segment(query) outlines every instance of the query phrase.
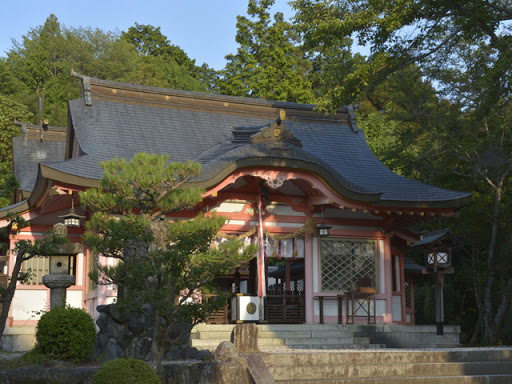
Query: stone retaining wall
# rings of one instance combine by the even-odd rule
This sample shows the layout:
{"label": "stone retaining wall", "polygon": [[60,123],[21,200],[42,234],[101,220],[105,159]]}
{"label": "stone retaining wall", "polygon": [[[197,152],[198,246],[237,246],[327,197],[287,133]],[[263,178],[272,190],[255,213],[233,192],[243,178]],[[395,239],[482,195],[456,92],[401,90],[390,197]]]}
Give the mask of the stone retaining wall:
{"label": "stone retaining wall", "polygon": [[[215,360],[205,361],[196,360],[168,361],[162,363],[165,374],[164,384],[252,384],[246,360],[239,354],[231,343],[226,342],[216,351]],[[6,372],[0,372],[0,384],[91,384],[94,376],[100,366],[90,366],[86,367],[25,367]]]}

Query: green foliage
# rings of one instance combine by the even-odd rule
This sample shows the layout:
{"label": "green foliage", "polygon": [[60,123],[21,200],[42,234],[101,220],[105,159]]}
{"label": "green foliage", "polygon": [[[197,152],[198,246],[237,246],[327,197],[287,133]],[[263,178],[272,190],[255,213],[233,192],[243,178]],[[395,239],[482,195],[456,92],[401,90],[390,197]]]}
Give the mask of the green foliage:
{"label": "green foliage", "polygon": [[23,355],[22,358],[23,362],[31,366],[50,366],[55,364],[55,360],[54,360],[50,358],[46,355],[41,353],[37,348],[33,348],[33,349]]}
{"label": "green foliage", "polygon": [[[462,3],[450,1],[424,0],[412,2],[408,0],[390,1],[369,1],[365,0],[349,1],[326,1],[296,0],[291,2],[296,12],[295,21],[298,28],[302,32],[307,48],[339,46],[343,38],[357,37],[359,44],[370,46],[371,56],[367,62],[350,74],[351,80],[349,88],[343,84],[345,92],[355,96],[370,91],[377,84],[387,79],[388,75],[403,68],[412,63],[421,64],[434,79],[439,73],[439,69],[449,67],[456,70],[461,64],[456,47],[463,42],[476,45],[482,43],[491,48],[490,57],[496,59],[496,69],[501,68],[493,74],[494,84],[492,89],[507,89],[510,95],[510,82],[503,79],[510,77],[510,66],[504,63],[511,58],[510,27],[503,22],[510,19],[512,12],[510,5],[502,2],[474,0]],[[336,109],[342,99],[332,99],[334,104],[330,109]]]}
{"label": "green foliage", "polygon": [[[136,154],[129,163],[123,159],[115,159],[102,164],[104,171],[100,190],[89,190],[80,194],[81,202],[95,212],[88,223],[84,241],[94,253],[118,259],[117,266],[101,267],[89,276],[99,284],[116,284],[118,288],[118,305],[121,310],[139,311],[149,302],[156,313],[154,342],[162,353],[171,345],[185,343],[193,325],[206,317],[225,302],[221,300],[200,303],[197,296],[201,289],[216,292],[213,281],[217,276],[228,273],[254,256],[255,250],[252,246],[242,252],[239,241],[225,242],[215,250],[209,247],[226,220],[220,216],[204,217],[200,214],[193,219],[173,223],[163,220],[165,214],[192,208],[200,202],[202,190],[188,187],[184,184],[198,175],[201,167],[196,163],[174,163],[168,161],[168,155]],[[162,357],[154,356],[154,361]]]}
{"label": "green foliage", "polygon": [[274,4],[275,0],[249,0],[248,13],[250,19],[243,16],[237,16],[237,34],[236,39],[240,46],[236,54],[226,56],[228,62],[219,81],[219,92],[228,95],[253,97],[257,98],[308,103],[314,101],[310,83],[307,78],[307,73],[311,67],[309,61],[305,59],[304,54],[296,44],[299,37],[293,32],[290,24],[285,22],[281,13],[277,13],[274,17],[274,24],[270,20],[269,8]]}
{"label": "green foliage", "polygon": [[125,358],[118,358],[102,364],[94,376],[92,383],[95,384],[160,384],[160,381],[157,375],[151,367],[145,362],[141,360]]}
{"label": "green foliage", "polygon": [[338,43],[330,45],[324,44],[314,47],[305,46],[303,49],[306,51],[308,60],[312,62],[312,69],[308,74],[308,78],[311,82],[315,98],[318,104],[317,109],[331,112],[335,112],[338,106],[354,104],[357,99],[356,94],[353,90],[355,85],[353,83],[358,81],[357,76],[358,70],[365,64],[365,58],[357,53],[353,55],[351,51],[352,41],[350,38],[342,38]]}
{"label": "green foliage", "polygon": [[[466,300],[468,307],[459,312],[470,313],[469,307],[477,307],[484,322],[483,337],[488,344],[496,341],[496,330],[503,322],[504,308],[509,304],[509,291],[505,288],[512,285],[512,271],[509,267],[512,253],[510,194],[512,190],[511,80],[512,29],[507,22],[512,14],[510,2],[476,0],[463,2],[428,0],[370,1],[296,0],[291,3],[296,11],[295,21],[309,51],[344,50],[348,38],[355,37],[361,45],[368,45],[372,55],[363,63],[359,63],[342,82],[333,85],[321,108],[333,111],[348,100],[361,100],[360,125],[366,132],[369,144],[384,163],[403,175],[452,189],[475,191],[473,205],[462,210],[460,220],[449,221],[457,236],[465,242],[467,262],[456,269],[458,278],[470,276],[471,284],[466,279],[460,292],[453,291],[463,303],[467,287],[473,288],[474,300]],[[425,79],[435,82],[435,90]]]}
{"label": "green foliage", "polygon": [[194,91],[205,91],[210,87],[211,77],[214,71],[208,68],[208,66],[199,67],[195,65],[195,60],[190,59],[186,53],[179,47],[171,44],[167,37],[162,34],[159,27],[154,27],[150,25],[141,25],[135,22],[135,26],[129,28],[128,31],[122,33],[122,38],[130,44],[142,57],[141,63],[136,70],[132,72],[128,78],[129,82],[160,87],[189,90]]}
{"label": "green foliage", "polygon": [[201,200],[201,190],[194,188],[183,189],[184,184],[199,175],[200,164],[191,162],[182,163],[168,162],[170,156],[141,153],[136,153],[130,162],[117,158],[100,164],[103,170],[103,176],[100,182],[100,189],[90,189],[80,195],[82,201],[95,212],[101,211],[126,214],[136,210],[141,214],[157,215],[179,211],[187,207],[193,206]]}
{"label": "green foliage", "polygon": [[13,75],[10,71],[9,66],[4,58],[0,58],[0,95],[12,95],[16,93],[20,84],[16,80]]}
{"label": "green foliage", "polygon": [[[3,188],[0,198],[0,208],[10,204],[13,190],[13,181],[10,175],[12,171],[12,138],[21,134],[21,127],[15,124],[15,120],[22,121],[31,120],[32,115],[25,106],[15,101],[8,96],[0,95],[0,184]],[[9,184],[9,188],[4,188],[8,186]]]}
{"label": "green foliage", "polygon": [[52,358],[66,360],[77,363],[90,360],[93,356],[96,337],[96,328],[92,317],[82,309],[61,306],[55,308],[41,316],[37,326],[36,341],[37,339],[36,349],[41,353]]}
{"label": "green foliage", "polygon": [[71,69],[90,76],[120,81],[125,80],[137,65],[139,61],[138,55],[126,41],[121,39],[115,34],[97,29],[85,28],[75,28],[62,26],[55,15],[50,15],[43,25],[30,29],[20,42],[14,42],[13,48],[8,51],[7,63],[11,76],[21,85],[16,93],[16,99],[29,107],[32,113],[38,116],[38,95],[42,95],[42,88],[46,88],[43,117],[49,119],[51,125],[60,126],[67,126],[67,101],[79,97],[80,91],[76,84],[76,80],[70,76]]}

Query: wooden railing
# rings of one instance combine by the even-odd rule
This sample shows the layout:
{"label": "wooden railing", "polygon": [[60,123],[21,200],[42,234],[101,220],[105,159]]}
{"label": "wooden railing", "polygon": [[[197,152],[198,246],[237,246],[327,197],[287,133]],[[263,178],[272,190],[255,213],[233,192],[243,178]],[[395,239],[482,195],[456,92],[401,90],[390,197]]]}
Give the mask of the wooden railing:
{"label": "wooden railing", "polygon": [[[319,323],[324,325],[324,301],[329,299],[337,301],[337,316],[338,324],[343,324],[343,318],[342,313],[343,307],[343,303],[344,301],[346,316],[346,324],[355,324],[355,317],[362,317],[366,318],[368,324],[376,324],[376,302],[374,293],[350,291],[349,292],[332,296],[316,296],[319,302]],[[358,311],[363,313],[358,315]]]}
{"label": "wooden railing", "polygon": [[[231,320],[231,299],[228,299],[223,307],[216,311],[212,312],[212,314],[207,318],[206,323],[209,324],[229,324]],[[202,295],[203,300],[209,301],[217,297],[217,295],[211,294]]]}
{"label": "wooden railing", "polygon": [[282,323],[297,324],[304,323],[305,319],[304,300],[304,295],[267,295],[264,302],[265,318],[268,323]]}
{"label": "wooden railing", "polygon": [[[265,320],[269,323],[276,323],[299,324],[304,323],[305,319],[305,311],[304,307],[305,301],[303,295],[267,295],[264,302]],[[214,312],[207,318],[206,323],[211,324],[229,324],[231,321],[231,299],[229,299],[222,308]],[[208,301],[216,297],[216,295],[207,294],[202,296],[204,300]]]}
{"label": "wooden railing", "polygon": [[336,296],[317,296],[317,297],[319,301],[319,322],[320,324],[324,324],[324,300],[327,299],[332,299],[337,300],[337,308],[338,324],[342,324],[342,306],[344,295],[345,294],[339,294]]}

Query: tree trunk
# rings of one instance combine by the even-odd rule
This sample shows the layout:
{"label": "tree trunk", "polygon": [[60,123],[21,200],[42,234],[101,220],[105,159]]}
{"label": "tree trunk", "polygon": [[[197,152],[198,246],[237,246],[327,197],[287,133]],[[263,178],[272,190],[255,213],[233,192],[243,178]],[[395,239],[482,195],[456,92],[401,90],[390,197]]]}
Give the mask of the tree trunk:
{"label": "tree trunk", "polygon": [[509,278],[504,288],[499,307],[496,313],[495,320],[495,325],[497,331],[503,326],[504,318],[505,320],[505,315],[510,305],[511,301],[511,295],[510,293],[512,289],[512,277]]}
{"label": "tree trunk", "polygon": [[496,259],[495,255],[496,251],[497,240],[502,192],[502,181],[495,187],[494,209],[492,226],[490,243],[489,244],[489,249],[487,271],[487,277],[483,302],[484,314],[483,318],[484,322],[484,330],[483,341],[486,343],[492,344],[496,342],[496,331],[494,314],[492,301],[494,290],[494,278]]}
{"label": "tree trunk", "polygon": [[160,318],[158,315],[155,315],[155,322],[153,338],[151,349],[150,365],[157,374],[161,381],[165,383],[165,371],[160,363],[163,361],[166,348],[163,341],[165,337],[162,328],[159,324]]}
{"label": "tree trunk", "polygon": [[472,277],[473,291],[475,300],[478,310],[478,320],[473,332],[470,343],[475,345],[480,339],[482,328],[484,310],[482,300],[482,295],[481,288],[479,283],[480,279],[480,272],[477,266],[478,264],[477,256],[478,252],[473,249],[471,253],[472,269]]}
{"label": "tree trunk", "polygon": [[479,316],[477,322],[473,331],[473,334],[470,341],[470,344],[476,344],[478,341],[480,337],[482,327],[483,313],[482,311],[479,311]]}
{"label": "tree trunk", "polygon": [[2,310],[0,314],[0,339],[2,338],[12,300],[15,292],[18,279],[22,264],[24,260],[23,254],[25,253],[23,249],[19,249],[15,257],[15,262],[10,280],[8,285],[2,298]]}

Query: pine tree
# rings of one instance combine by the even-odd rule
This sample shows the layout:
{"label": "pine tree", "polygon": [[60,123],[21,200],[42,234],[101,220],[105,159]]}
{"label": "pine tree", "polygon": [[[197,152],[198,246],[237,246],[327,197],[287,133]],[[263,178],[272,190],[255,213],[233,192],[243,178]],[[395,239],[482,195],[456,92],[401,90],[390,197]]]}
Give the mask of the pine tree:
{"label": "pine tree", "polygon": [[192,327],[225,302],[225,295],[216,301],[203,302],[197,298],[201,291],[217,292],[214,282],[215,277],[228,273],[236,267],[243,265],[254,255],[253,246],[241,251],[241,244],[236,241],[223,243],[214,250],[210,245],[226,220],[222,217],[197,215],[194,219],[171,223],[161,219],[166,215],[197,205],[201,200],[201,189],[187,188],[185,184],[199,174],[200,167],[198,163],[178,163],[168,162],[168,156],[139,153],[129,163],[123,159],[115,159],[101,164],[104,172],[99,189],[89,190],[80,194],[81,201],[90,211],[95,212],[88,224],[84,239],[89,248],[98,254],[119,260],[115,267],[101,267],[89,276],[100,284],[116,284],[118,288],[117,306],[121,310],[138,311],[149,304],[155,314],[153,326],[145,331],[152,340],[151,360],[153,367],[157,369],[164,355],[171,347],[188,343]]}

